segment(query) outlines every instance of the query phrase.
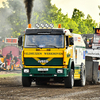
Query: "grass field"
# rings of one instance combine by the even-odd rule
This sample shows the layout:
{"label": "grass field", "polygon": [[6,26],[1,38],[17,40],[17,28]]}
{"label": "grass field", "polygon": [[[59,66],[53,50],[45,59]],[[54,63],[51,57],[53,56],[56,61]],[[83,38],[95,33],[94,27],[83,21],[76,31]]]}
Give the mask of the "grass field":
{"label": "grass field", "polygon": [[21,73],[9,73],[5,74],[0,74],[0,78],[8,77],[21,76]]}

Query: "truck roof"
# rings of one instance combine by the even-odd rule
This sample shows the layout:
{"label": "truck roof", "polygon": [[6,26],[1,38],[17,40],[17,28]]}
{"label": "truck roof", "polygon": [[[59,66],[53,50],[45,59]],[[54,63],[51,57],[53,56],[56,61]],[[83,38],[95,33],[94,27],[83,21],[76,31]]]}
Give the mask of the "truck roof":
{"label": "truck roof", "polygon": [[58,35],[63,34],[61,35],[65,34],[64,31],[64,29],[26,29],[25,34],[26,35],[39,34],[45,33],[46,34],[53,34]]}

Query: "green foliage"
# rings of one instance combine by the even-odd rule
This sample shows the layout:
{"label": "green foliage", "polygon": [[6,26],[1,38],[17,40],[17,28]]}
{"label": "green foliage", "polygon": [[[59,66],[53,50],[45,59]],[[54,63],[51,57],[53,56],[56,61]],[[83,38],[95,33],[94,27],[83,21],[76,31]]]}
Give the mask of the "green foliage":
{"label": "green foliage", "polygon": [[97,24],[88,13],[86,20],[85,18],[84,20],[84,16],[85,16],[83,12],[78,10],[78,9],[75,8],[73,12],[72,18],[78,25],[78,32],[82,34],[85,34],[94,33],[93,27],[96,27],[97,25]]}
{"label": "green foliage", "polygon": [[[93,25],[95,28],[97,25],[95,21],[94,21],[90,15],[87,15],[87,17],[85,20],[84,16],[85,16],[83,12],[78,9],[75,8],[72,15],[72,18],[68,18],[68,14],[64,15],[61,11],[61,9],[59,9],[54,5],[51,4],[51,0],[36,0],[36,2],[34,3],[31,20],[32,27],[35,27],[35,24],[38,23],[49,23],[47,24],[53,23],[55,28],[57,28],[59,23],[62,25],[62,28],[71,29],[75,30],[72,32],[80,34],[85,34],[94,33],[93,29]],[[24,0],[7,0],[8,4],[7,7],[5,2],[3,2],[4,8],[0,8],[0,13],[3,13],[1,14],[0,15],[0,26],[1,28],[0,33],[2,36],[3,37],[10,37],[12,36],[16,38],[20,35],[25,33],[24,32],[27,27],[27,19],[25,7],[23,1]]]}
{"label": "green foliage", "polygon": [[85,17],[83,16],[85,16],[83,12],[75,8],[73,12],[72,18],[74,21],[78,23],[78,22],[82,20],[80,19]]}

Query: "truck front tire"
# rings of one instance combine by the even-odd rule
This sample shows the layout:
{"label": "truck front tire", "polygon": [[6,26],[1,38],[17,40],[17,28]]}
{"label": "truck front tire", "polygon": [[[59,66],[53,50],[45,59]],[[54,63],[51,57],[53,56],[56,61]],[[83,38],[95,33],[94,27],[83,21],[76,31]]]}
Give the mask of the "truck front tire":
{"label": "truck front tire", "polygon": [[31,78],[29,77],[22,77],[22,83],[23,87],[30,87],[31,85]]}
{"label": "truck front tire", "polygon": [[66,88],[73,88],[74,84],[74,73],[72,68],[71,71],[69,73],[68,77],[66,77],[64,81],[65,87]]}

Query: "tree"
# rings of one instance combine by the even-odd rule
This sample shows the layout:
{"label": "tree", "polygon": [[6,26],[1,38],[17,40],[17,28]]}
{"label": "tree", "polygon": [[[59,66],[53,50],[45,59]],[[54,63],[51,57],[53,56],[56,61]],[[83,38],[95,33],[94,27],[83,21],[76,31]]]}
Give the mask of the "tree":
{"label": "tree", "polygon": [[[90,15],[89,14],[85,20],[84,17],[84,13],[81,11],[75,8],[73,12],[72,18],[68,18],[68,14],[64,15],[62,12],[62,10],[57,8],[56,6],[51,4],[51,0],[34,0],[32,15],[31,20],[32,27],[35,27],[35,24],[38,23],[49,23],[47,24],[53,23],[55,28],[57,28],[59,23],[61,24],[62,28],[71,29],[75,30],[72,32],[80,34],[84,34],[93,33],[93,31],[92,27],[97,25]],[[7,7],[5,2],[3,2],[4,8],[0,8],[0,13],[3,13],[1,14],[0,15],[0,28],[1,26],[0,34],[4,33],[6,37],[7,36],[10,36],[17,37],[21,34],[24,34],[25,29],[26,29],[28,24],[27,23],[27,17],[24,2],[23,4],[23,0],[7,0],[8,4]]]}
{"label": "tree", "polygon": [[93,27],[96,27],[97,25],[97,24],[88,13],[86,20],[85,18],[85,24],[88,28],[88,29],[87,33],[94,33]]}
{"label": "tree", "polygon": [[78,23],[80,22],[83,17],[84,19],[84,15],[85,16],[83,12],[75,8],[74,9],[72,16],[72,19]]}

